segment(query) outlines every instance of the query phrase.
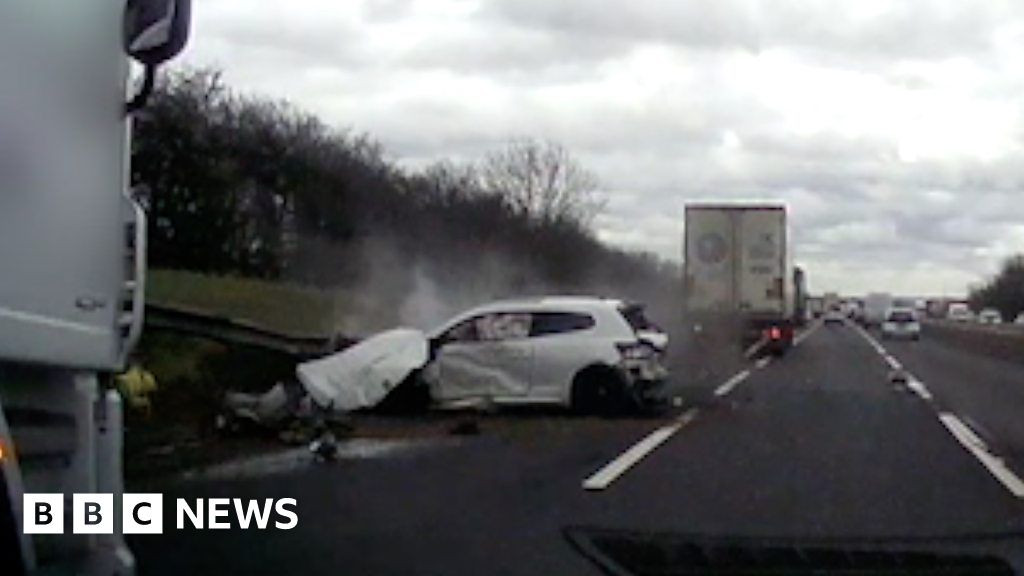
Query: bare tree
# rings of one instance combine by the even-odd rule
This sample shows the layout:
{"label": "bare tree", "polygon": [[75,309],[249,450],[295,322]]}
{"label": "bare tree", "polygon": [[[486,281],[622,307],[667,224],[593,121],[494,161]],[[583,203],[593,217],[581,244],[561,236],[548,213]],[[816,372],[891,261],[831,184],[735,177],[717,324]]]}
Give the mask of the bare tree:
{"label": "bare tree", "polygon": [[516,213],[543,223],[570,221],[588,227],[604,205],[597,193],[598,179],[578,163],[563,146],[555,142],[530,139],[512,140],[504,149],[487,154],[478,168],[483,191],[499,195]]}
{"label": "bare tree", "polygon": [[446,206],[451,206],[460,202],[464,201],[478,191],[479,181],[475,166],[468,164],[457,164],[448,160],[441,160],[426,167],[418,174],[419,182],[430,199]]}

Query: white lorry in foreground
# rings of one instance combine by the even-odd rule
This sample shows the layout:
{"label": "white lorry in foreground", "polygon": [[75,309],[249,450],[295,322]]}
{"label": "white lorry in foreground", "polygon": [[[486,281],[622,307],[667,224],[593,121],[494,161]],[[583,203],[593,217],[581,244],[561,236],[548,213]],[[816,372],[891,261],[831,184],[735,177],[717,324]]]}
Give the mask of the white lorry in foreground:
{"label": "white lorry in foreground", "polygon": [[684,310],[691,322],[702,331],[715,330],[734,330],[741,344],[748,349],[754,346],[779,355],[791,346],[793,338],[797,295],[788,242],[787,213],[784,206],[777,204],[691,204],[686,207],[685,216],[684,263]]}
{"label": "white lorry in foreground", "polygon": [[[120,534],[71,534],[71,511],[73,493],[112,493],[120,503],[122,430],[121,401],[111,382],[141,334],[145,269],[145,223],[143,211],[129,196],[130,114],[141,106],[152,89],[157,66],[177,54],[187,40],[190,9],[189,0],[0,0],[0,131],[0,459],[0,573],[7,575],[33,573],[126,574],[134,572],[134,560]],[[65,501],[63,534],[25,534],[23,502],[24,493],[59,493]],[[144,78],[139,87],[129,90],[130,58],[142,65]]]}

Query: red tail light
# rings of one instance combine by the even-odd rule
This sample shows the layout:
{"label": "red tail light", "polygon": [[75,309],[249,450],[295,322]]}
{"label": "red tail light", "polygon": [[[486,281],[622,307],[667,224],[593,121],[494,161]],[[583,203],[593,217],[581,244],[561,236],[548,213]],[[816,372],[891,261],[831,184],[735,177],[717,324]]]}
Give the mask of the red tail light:
{"label": "red tail light", "polygon": [[767,330],[769,340],[779,340],[782,336],[782,331],[777,327],[772,327]]}

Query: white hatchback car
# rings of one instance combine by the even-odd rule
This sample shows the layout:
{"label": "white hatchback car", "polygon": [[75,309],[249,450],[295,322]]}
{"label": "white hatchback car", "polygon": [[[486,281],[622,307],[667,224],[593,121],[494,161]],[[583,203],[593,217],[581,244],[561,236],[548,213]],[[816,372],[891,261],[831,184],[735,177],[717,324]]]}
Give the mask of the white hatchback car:
{"label": "white hatchback car", "polygon": [[900,307],[898,308],[890,308],[886,313],[882,324],[881,331],[883,338],[909,338],[915,340],[920,339],[921,327],[915,310],[911,308]]}
{"label": "white hatchback car", "polygon": [[422,371],[422,378],[429,386],[431,399],[440,404],[458,404],[481,400],[495,404],[557,404],[588,412],[615,410],[624,406],[641,404],[653,398],[668,375],[661,362],[668,337],[645,317],[642,307],[608,299],[576,297],[547,297],[497,302],[462,313],[429,335],[431,360]]}
{"label": "white hatchback car", "polygon": [[824,316],[823,322],[825,325],[834,324],[844,324],[846,316],[841,309],[837,307],[833,307],[826,312]]}

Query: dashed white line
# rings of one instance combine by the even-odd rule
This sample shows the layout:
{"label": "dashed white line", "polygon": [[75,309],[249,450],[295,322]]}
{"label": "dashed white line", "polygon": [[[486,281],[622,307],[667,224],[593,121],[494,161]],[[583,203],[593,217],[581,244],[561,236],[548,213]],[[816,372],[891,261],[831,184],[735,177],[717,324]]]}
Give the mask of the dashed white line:
{"label": "dashed white line", "polygon": [[[966,424],[955,415],[948,412],[937,412],[938,417],[943,425],[958,442],[972,455],[1016,498],[1024,498],[1024,482],[1012,471],[1007,467],[1003,459],[991,452],[983,440]],[[932,404],[934,398],[923,382],[905,370],[907,387],[924,400]],[[866,331],[858,327],[861,334],[894,370],[903,370],[902,365],[890,354]]]}
{"label": "dashed white line", "polygon": [[766,339],[762,338],[753,344],[744,351],[744,357],[749,359],[756,355],[763,347],[767,343]]}
{"label": "dashed white line", "polygon": [[699,410],[695,408],[691,408],[676,418],[676,422],[681,426],[687,424],[697,417]]}
{"label": "dashed white line", "polygon": [[854,327],[876,352],[883,357],[888,356],[887,351],[862,327],[858,325],[854,325]]}
{"label": "dashed white line", "polygon": [[918,380],[912,376],[909,376],[907,382],[907,387],[925,401],[931,402],[934,398],[923,382]]}
{"label": "dashed white line", "polygon": [[714,394],[717,396],[723,396],[731,392],[733,388],[750,376],[750,370],[743,370],[732,377],[724,383],[714,390]]}
{"label": "dashed white line", "polygon": [[586,490],[603,490],[633,466],[667,440],[681,428],[694,419],[698,412],[695,408],[687,411],[677,419],[675,423],[658,428],[617,457],[584,481],[582,486]]}
{"label": "dashed white line", "polygon": [[941,422],[960,444],[970,453],[1009,491],[1017,498],[1024,498],[1024,482],[1009,469],[1001,458],[991,453],[983,441],[965,424],[953,414],[943,412],[938,414]]}
{"label": "dashed white line", "polygon": [[885,352],[883,348],[882,356],[886,363],[894,370],[902,370],[902,365],[897,359],[886,352]]}
{"label": "dashed white line", "polygon": [[[690,409],[683,413],[674,423],[663,426],[653,431],[585,480],[582,485],[585,490],[596,491],[603,490],[666,441],[680,429],[698,416],[698,409]],[[750,369],[745,369],[730,378],[714,390],[715,395],[721,397],[726,395],[751,375]],[[755,362],[755,368],[764,369],[771,361],[771,357],[762,357]],[[818,327],[815,326],[799,336],[800,343],[806,338]],[[799,342],[795,341],[794,346]]]}

